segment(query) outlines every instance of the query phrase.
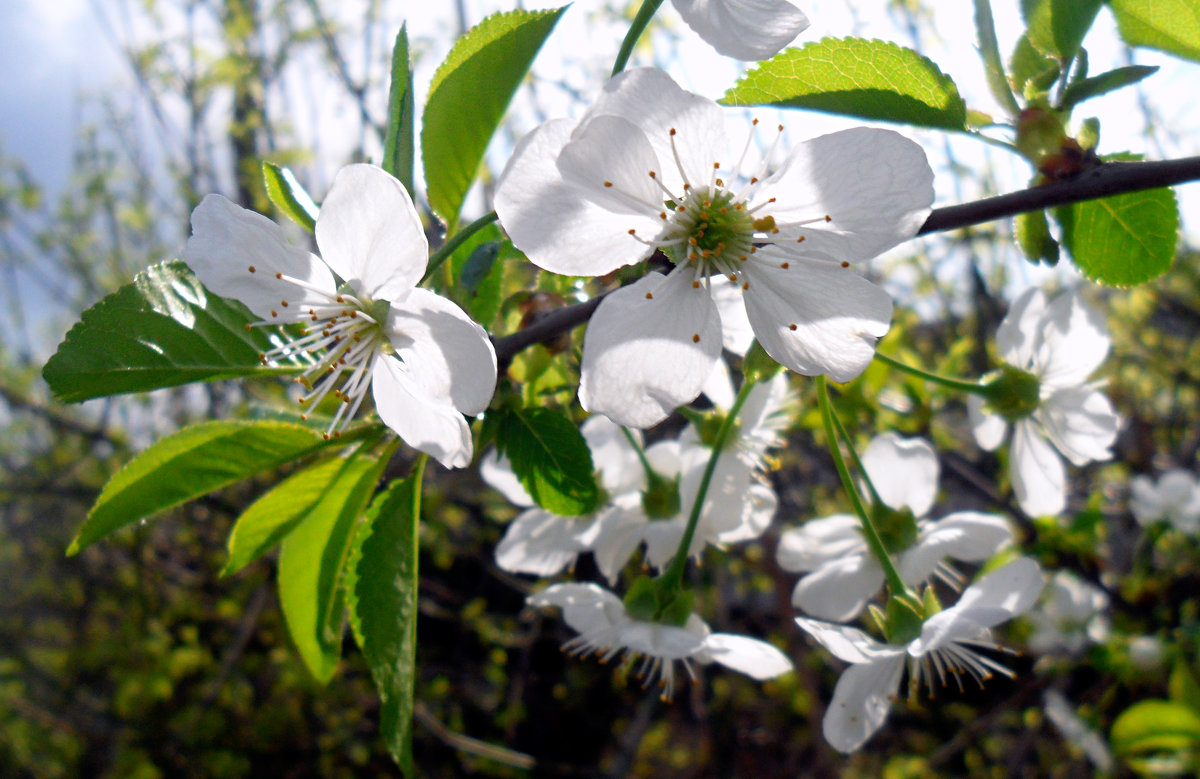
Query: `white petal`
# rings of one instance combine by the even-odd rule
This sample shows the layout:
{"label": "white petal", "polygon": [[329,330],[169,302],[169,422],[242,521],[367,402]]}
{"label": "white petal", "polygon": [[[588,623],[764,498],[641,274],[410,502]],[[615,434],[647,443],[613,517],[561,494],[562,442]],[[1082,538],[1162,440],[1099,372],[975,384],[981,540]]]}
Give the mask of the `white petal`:
{"label": "white petal", "polygon": [[[599,472],[601,484],[610,495],[616,495],[634,490],[641,490],[646,480],[645,470],[637,454],[621,427],[602,415],[596,415],[589,418],[581,425],[580,430],[591,452],[594,468]],[[638,445],[643,445],[640,430],[628,431]]]}
{"label": "white petal", "polygon": [[604,512],[598,520],[593,530],[595,535],[589,544],[597,566],[608,581],[613,583],[642,541],[643,534],[649,521],[641,510],[640,501],[633,501],[634,505],[627,505]]}
{"label": "white petal", "polygon": [[538,608],[557,606],[562,609],[564,622],[580,633],[626,624],[630,621],[626,615],[621,600],[615,594],[594,584],[586,583],[564,583],[551,586],[528,597],[526,601],[528,606]]}
{"label": "white petal", "polygon": [[[662,570],[672,561],[677,552],[686,524],[683,519],[652,519],[643,527],[642,538],[646,546],[644,560],[651,568]],[[698,531],[692,541],[688,556],[698,556],[706,544],[706,539]]]}
{"label": "white petal", "polygon": [[408,445],[433,457],[448,469],[469,466],[473,453],[473,445],[469,426],[461,413],[444,400],[440,401],[427,396],[409,373],[406,365],[391,357],[376,358],[372,371],[372,391],[378,413],[383,422],[403,439]]}
{"label": "white petal", "polygon": [[539,508],[531,508],[520,515],[510,524],[495,551],[496,564],[502,569],[511,572],[547,577],[556,575],[569,565],[584,548],[578,541],[578,535],[592,520],[557,516]]}
{"label": "white petal", "polygon": [[450,403],[462,413],[473,415],[487,408],[495,389],[497,366],[494,349],[485,331],[454,303],[426,289],[416,288],[401,296],[390,308],[389,336],[397,355],[406,365],[411,376],[428,397]]}
{"label": "white petal", "polygon": [[1035,351],[1038,344],[1042,321],[1047,305],[1047,298],[1040,288],[1030,288],[1020,295],[1012,304],[997,330],[995,339],[998,352],[1004,361],[1023,370],[1031,367]]}
{"label": "white petal", "polygon": [[721,350],[720,322],[710,296],[703,288],[693,289],[688,273],[676,272],[666,279],[661,274],[651,273],[631,285],[619,289],[604,299],[591,319],[584,341],[579,398],[585,410],[604,414],[617,423],[632,427],[649,427],[665,419],[675,408],[694,399],[700,392]]}
{"label": "white petal", "polygon": [[829,744],[840,752],[849,753],[858,749],[883,725],[899,686],[905,662],[902,654],[866,664],[856,665],[846,669],[840,677],[823,721],[823,734]]}
{"label": "white petal", "polygon": [[628,234],[630,216],[608,211],[583,196],[578,189],[565,183],[556,163],[559,153],[569,141],[576,124],[566,120],[553,120],[538,127],[519,142],[497,183],[494,206],[501,223],[513,242],[535,264],[554,273],[589,276],[604,274],[647,256],[652,250]]}
{"label": "white petal", "polygon": [[951,514],[942,519],[925,525],[916,544],[901,554],[899,564],[900,575],[906,583],[915,585],[925,581],[934,571],[939,562],[946,558],[971,562],[980,562],[988,559],[1012,540],[1012,529],[1002,516],[963,511]]}
{"label": "white petal", "polygon": [[522,507],[534,506],[534,502],[515,475],[507,458],[500,454],[494,449],[490,449],[480,457],[479,469],[480,475],[484,482],[499,492],[512,504]]}
{"label": "white petal", "polygon": [[982,632],[1029,610],[1036,601],[1043,587],[1043,577],[1040,567],[1031,559],[1023,556],[987,574],[965,591],[956,605],[927,619],[922,627],[921,635],[908,646],[908,653],[916,657],[955,641],[975,638]]}
{"label": "white petal", "polygon": [[843,514],[808,521],[798,528],[786,530],[781,535],[777,551],[777,563],[785,570],[797,572],[811,571],[830,561],[865,552],[866,548],[862,535],[860,523],[857,517]]}
{"label": "white petal", "polygon": [[1129,508],[1140,525],[1145,525],[1165,518],[1166,508],[1151,480],[1147,476],[1139,475],[1133,477],[1130,482],[1130,489]]}
{"label": "white petal", "polygon": [[714,534],[714,542],[723,545],[741,542],[757,538],[763,534],[773,519],[778,506],[778,498],[773,489],[761,483],[752,483],[744,493],[739,523],[733,528],[722,530]]}
{"label": "white petal", "polygon": [[984,409],[984,400],[979,396],[972,394],[967,397],[967,405],[969,422],[978,445],[986,451],[994,451],[1002,444],[1008,428],[1008,424],[1002,416]]}
{"label": "white petal", "polygon": [[663,624],[631,620],[622,630],[616,642],[636,653],[671,660],[677,660],[691,657],[704,650],[704,639],[684,628]]}
{"label": "white petal", "polygon": [[[188,239],[183,258],[203,284],[215,294],[236,299],[248,306],[253,313],[265,320],[282,311],[281,302],[286,299],[291,306],[323,305],[337,293],[333,275],[320,259],[306,250],[291,244],[280,227],[265,216],[242,208],[221,195],[209,194],[195,208],[191,216],[192,236]],[[327,292],[321,294],[276,278],[277,272],[298,279]]]}
{"label": "white petal", "polygon": [[796,623],[834,656],[846,662],[856,664],[873,663],[882,659],[905,655],[905,648],[881,643],[857,628],[823,622],[802,617],[796,617]]}
{"label": "white petal", "polygon": [[[726,139],[724,110],[713,101],[682,89],[662,70],[655,68],[635,68],[627,70],[610,80],[583,120],[587,122],[591,117],[607,114],[623,117],[637,125],[651,144],[663,168],[657,171],[665,185],[677,195],[681,195],[683,178],[674,161],[677,152],[689,181],[707,183],[712,173],[714,161],[730,165],[735,162]],[[672,143],[671,129],[676,129],[676,134]]]}
{"label": "white petal", "polygon": [[1108,354],[1110,341],[1104,316],[1085,302],[1078,290],[1070,290],[1057,296],[1047,308],[1039,331],[1040,341],[1035,358],[1043,388],[1076,387],[1086,382],[1088,378],[1100,365]]}
{"label": "white petal", "polygon": [[673,0],[674,5],[689,26],[721,54],[741,60],[750,61],[764,60],[779,52],[810,24],[807,17],[792,5],[784,0]]}
{"label": "white petal", "polygon": [[1010,472],[1014,492],[1022,509],[1032,516],[1056,515],[1062,512],[1066,506],[1064,465],[1060,457],[1053,447],[1039,435],[1036,427],[1030,419],[1016,422],[1010,453]]}
{"label": "white petal", "polygon": [[1119,420],[1108,398],[1100,391],[1083,386],[1058,390],[1044,401],[1034,417],[1042,424],[1048,438],[1065,457],[1077,466],[1094,460],[1101,461],[1112,458],[1109,448],[1115,440],[1119,426]]}
{"label": "white petal", "polygon": [[743,636],[723,633],[715,633],[707,636],[704,642],[705,648],[713,660],[727,667],[740,672],[760,681],[774,678],[793,670],[793,665],[786,655],[769,643]]}
{"label": "white petal", "polygon": [[815,138],[795,146],[782,166],[753,194],[754,206],[774,197],[777,201],[764,209],[782,229],[789,223],[820,221],[785,231],[793,242],[801,235],[806,240],[795,247],[804,256],[840,262],[864,261],[914,236],[928,216],[933,198],[933,175],[921,147],[896,132],[881,129],[855,128]]}
{"label": "white petal", "polygon": [[613,214],[627,215],[629,224],[626,229],[636,228],[644,239],[654,238],[666,223],[657,217],[663,207],[663,193],[650,174],[663,166],[641,129],[622,116],[600,115],[582,124],[572,133],[571,140],[561,149],[557,164],[564,181],[575,188],[579,195]]}
{"label": "white petal", "polygon": [[735,394],[728,367],[723,359],[718,359],[714,362],[713,369],[705,383],[702,392],[717,408],[726,409],[731,407],[735,398]]}
{"label": "white petal", "polygon": [[883,586],[884,575],[880,566],[870,555],[860,554],[832,561],[803,577],[793,591],[792,602],[794,606],[815,617],[839,622],[848,620],[860,613],[867,603]]}
{"label": "white petal", "polygon": [[890,432],[876,436],[861,454],[863,466],[884,503],[893,509],[898,510],[908,507],[917,518],[924,517],[933,504],[936,495],[939,466],[936,454],[929,442],[918,438],[903,438]]}
{"label": "white petal", "polygon": [[421,223],[409,194],[398,180],[379,167],[365,164],[353,164],[342,168],[336,175],[316,220],[315,235],[322,257],[333,271],[356,290],[374,300],[394,300],[419,282],[427,266],[428,246]]}
{"label": "white petal", "polygon": [[750,287],[744,294],[747,312],[757,338],[767,353],[780,363],[798,373],[811,376],[824,374],[838,382],[846,382],[860,374],[874,358],[875,341],[889,330],[893,303],[886,292],[850,270],[833,263],[791,259],[788,270],[761,262],[745,268]]}
{"label": "white petal", "polygon": [[767,450],[783,445],[783,434],[790,423],[798,401],[785,372],[780,372],[768,382],[760,383],[752,388],[739,416],[741,426],[737,443],[739,455],[756,469],[764,467],[763,458]]}
{"label": "white petal", "polygon": [[712,277],[710,281],[710,290],[721,320],[724,347],[730,351],[744,357],[754,340],[754,332],[747,315],[741,289],[737,284],[730,282],[723,277]]}

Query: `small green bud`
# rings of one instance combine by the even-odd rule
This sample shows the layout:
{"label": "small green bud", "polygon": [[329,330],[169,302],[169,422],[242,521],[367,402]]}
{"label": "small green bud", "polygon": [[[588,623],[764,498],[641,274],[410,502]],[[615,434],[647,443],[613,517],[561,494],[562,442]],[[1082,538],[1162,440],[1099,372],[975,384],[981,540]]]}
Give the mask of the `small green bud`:
{"label": "small green bud", "polygon": [[648,475],[648,481],[646,489],[642,494],[642,507],[649,519],[665,519],[677,517],[681,510],[681,500],[679,492],[679,478],[669,479],[651,470]]}
{"label": "small green bud", "polygon": [[937,597],[933,587],[926,587],[923,592],[924,613],[926,618],[929,618],[943,610],[940,600]]}
{"label": "small green bud", "polygon": [[983,391],[988,408],[1004,417],[1010,423],[1029,417],[1040,406],[1040,382],[1037,377],[1030,373],[1012,366],[1006,365],[984,378]]}
{"label": "small green bud", "polygon": [[1036,107],[1024,109],[1019,115],[1016,124],[1017,133],[1016,144],[1018,151],[1036,167],[1049,156],[1058,153],[1067,137],[1062,121],[1056,112],[1045,108]]}
{"label": "small green bud", "polygon": [[1089,117],[1083,121],[1079,132],[1076,139],[1080,146],[1086,150],[1092,150],[1098,147],[1100,136],[1100,123],[1098,118],[1094,117]]}
{"label": "small green bud", "polygon": [[782,366],[769,355],[762,347],[757,340],[754,340],[743,361],[743,373],[747,381],[752,379],[756,382],[763,382],[769,380],[782,370]]}

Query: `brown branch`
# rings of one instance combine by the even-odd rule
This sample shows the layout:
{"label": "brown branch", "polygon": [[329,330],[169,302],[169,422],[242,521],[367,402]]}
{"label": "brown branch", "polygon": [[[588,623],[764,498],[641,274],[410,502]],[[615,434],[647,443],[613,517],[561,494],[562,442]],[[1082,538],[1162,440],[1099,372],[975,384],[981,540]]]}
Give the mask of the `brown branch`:
{"label": "brown branch", "polygon": [[[1200,180],[1200,156],[1172,160],[1149,162],[1108,162],[1084,171],[1070,180],[1055,182],[965,204],[934,209],[916,235],[923,235],[975,225],[1051,207]],[[537,320],[533,325],[515,333],[494,339],[496,354],[501,365],[505,365],[519,352],[536,343],[547,342],[588,320],[604,295],[554,311]]]}

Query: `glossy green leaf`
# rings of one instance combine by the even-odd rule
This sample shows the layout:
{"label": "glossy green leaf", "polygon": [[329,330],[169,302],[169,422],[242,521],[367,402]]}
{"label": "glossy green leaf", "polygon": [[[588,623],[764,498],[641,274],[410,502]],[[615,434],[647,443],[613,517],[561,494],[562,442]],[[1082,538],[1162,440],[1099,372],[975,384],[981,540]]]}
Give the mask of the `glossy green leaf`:
{"label": "glossy green leaf", "polygon": [[296,372],[300,367],[261,365],[260,354],[272,347],[263,329],[245,327],[254,318],[240,305],[209,293],[183,262],[172,261],[150,267],[135,277],[134,281],[90,307],[68,333],[42,372],[57,400],[73,402],[114,394],[140,392],[192,382]]}
{"label": "glossy green leaf", "polygon": [[1057,61],[1039,51],[1030,43],[1027,35],[1022,35],[1018,40],[1009,63],[1011,83],[1014,89],[1027,99],[1050,88],[1060,75],[1061,67]]}
{"label": "glossy green leaf", "polygon": [[953,81],[930,60],[912,50],[879,40],[827,38],[801,47],[787,49],[747,73],[720,101],[728,106],[765,105],[801,108],[877,120],[954,130],[964,129],[966,125],[966,107]]}
{"label": "glossy green leaf", "polygon": [[279,561],[277,581],[281,603],[290,635],[307,667],[317,680],[325,682],[333,675],[340,652],[346,604],[344,584],[356,530],[388,458],[357,453],[342,464],[338,474],[320,500],[283,541]]}
{"label": "glossy green leaf", "polygon": [[413,81],[406,22],[397,34],[392,56],[387,129],[384,145],[383,169],[398,178],[411,195],[414,190],[414,128],[415,112],[413,90]]}
{"label": "glossy green leaf", "polygon": [[293,461],[328,446],[343,445],[345,438],[326,441],[320,433],[305,427],[273,421],[214,421],[191,426],[157,442],[136,456],[108,481],[68,550],[71,555],[120,528],[263,471]]}
{"label": "glossy green leaf", "polygon": [[1184,704],[1163,700],[1142,700],[1123,712],[1112,725],[1111,744],[1117,754],[1125,756],[1152,751],[1169,751],[1200,748],[1200,714]]}
{"label": "glossy green leaf", "polygon": [[266,192],[269,198],[279,211],[310,232],[315,229],[315,222],[319,209],[311,197],[295,178],[291,171],[272,162],[263,161],[262,168]]}
{"label": "glossy green leaf", "polygon": [[380,730],[396,762],[407,776],[413,776],[411,747],[416,645],[418,579],[418,529],[420,498],[420,475],[395,481],[373,501],[357,537],[352,572],[347,578],[347,593],[351,626],[370,669],[381,700]]}
{"label": "glossy green leaf", "polygon": [[983,59],[989,88],[999,104],[1006,109],[1011,116],[1015,116],[1020,110],[1007,79],[999,52],[994,25],[994,21],[989,0],[974,0],[975,12],[974,16],[980,52]]}
{"label": "glossy green leaf", "polygon": [[1064,60],[1074,57],[1104,0],[1021,0],[1021,10],[1028,29],[1027,34],[1032,45],[1045,54]]}
{"label": "glossy green leaf", "polygon": [[1160,50],[1177,56],[1195,61],[1200,61],[1200,5],[1193,0],[1110,0],[1110,6],[1117,21],[1119,33],[1127,44]]}
{"label": "glossy green leaf", "polygon": [[564,412],[553,408],[534,408],[508,409],[503,412],[497,427],[497,448],[508,457],[514,471],[522,485],[537,504],[548,511],[565,516],[585,515],[594,510],[599,500],[599,491],[595,480],[591,452],[576,426]]}
{"label": "glossy green leaf", "polygon": [[497,226],[493,224],[480,230],[469,238],[450,258],[451,273],[456,281],[452,287],[458,300],[474,319],[486,327],[492,323],[498,311],[501,299],[504,270],[502,251],[507,242]]}
{"label": "glossy green leaf", "polygon": [[449,232],[454,232],[465,195],[474,181],[490,139],[501,122],[510,100],[526,74],[535,56],[565,8],[546,11],[515,11],[489,16],[458,40],[434,75],[423,115],[421,138],[424,171],[430,205],[447,222]]}
{"label": "glossy green leaf", "polygon": [[1107,197],[1058,208],[1054,212],[1062,230],[1063,242],[1079,270],[1091,280],[1111,286],[1123,287],[1144,283],[1161,275],[1169,269],[1176,253],[1179,225],[1179,212],[1174,192],[1168,187]]}
{"label": "glossy green leaf", "polygon": [[261,497],[248,507],[239,518],[230,534],[227,545],[230,558],[220,575],[225,576],[235,573],[280,543],[293,528],[307,516],[309,512],[320,500],[342,469],[343,460],[335,458],[321,461],[290,476]]}
{"label": "glossy green leaf", "polygon": [[1156,72],[1158,66],[1126,66],[1109,71],[1093,77],[1088,77],[1072,83],[1064,90],[1061,105],[1063,109],[1069,109],[1081,102],[1139,82]]}

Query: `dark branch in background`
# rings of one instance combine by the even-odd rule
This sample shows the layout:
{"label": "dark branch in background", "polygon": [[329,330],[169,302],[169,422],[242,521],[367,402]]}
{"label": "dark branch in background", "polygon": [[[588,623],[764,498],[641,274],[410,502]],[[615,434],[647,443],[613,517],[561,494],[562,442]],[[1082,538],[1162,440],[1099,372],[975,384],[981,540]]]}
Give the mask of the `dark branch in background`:
{"label": "dark branch in background", "polygon": [[[1038,186],[1012,193],[960,205],[934,209],[916,235],[921,235],[966,227],[1051,207],[1200,180],[1200,156],[1173,160],[1149,162],[1109,162],[1084,171],[1072,179]],[[536,343],[546,342],[587,321],[604,295],[547,314],[528,327],[516,333],[493,339],[498,362],[503,366],[522,350]]]}

